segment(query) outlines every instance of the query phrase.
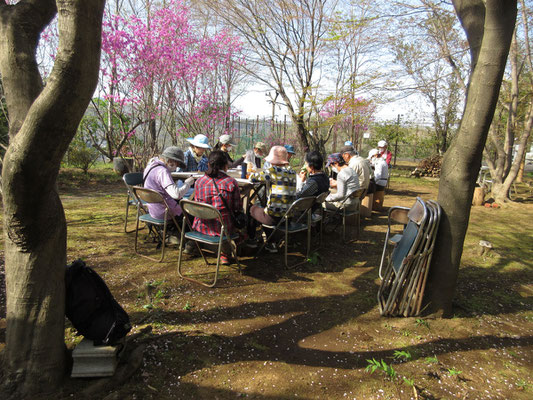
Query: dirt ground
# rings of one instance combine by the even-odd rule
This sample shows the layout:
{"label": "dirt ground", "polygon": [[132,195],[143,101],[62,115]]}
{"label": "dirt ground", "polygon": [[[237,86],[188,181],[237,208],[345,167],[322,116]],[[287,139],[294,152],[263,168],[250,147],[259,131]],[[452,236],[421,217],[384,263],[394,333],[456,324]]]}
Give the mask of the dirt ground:
{"label": "dirt ground", "polygon": [[[403,399],[533,399],[532,365],[533,361],[533,261],[532,238],[533,205],[530,198],[504,209],[473,208],[455,300],[455,316],[449,319],[409,318],[384,318],[379,315],[376,296],[379,284],[378,269],[386,226],[386,212],[375,213],[363,222],[359,239],[353,227],[348,234],[354,239],[344,245],[339,231],[326,235],[322,248],[315,243],[310,261],[293,270],[284,270],[281,254],[263,254],[257,259],[242,257],[242,274],[231,268],[223,268],[218,288],[208,289],[177,277],[177,247],[170,247],[164,263],[155,263],[134,254],[134,234],[123,233],[125,188],[116,180],[105,183],[89,181],[82,185],[63,184],[61,188],[68,224],[68,261],[81,257],[103,276],[117,299],[129,313],[134,326],[132,334],[150,325],[151,331],[128,343],[124,359],[136,348],[144,348],[141,366],[123,385],[98,391],[98,380],[69,378],[56,398],[74,398],[143,399]],[[396,178],[386,196],[385,206],[412,205],[416,196],[428,199],[436,199],[437,181]],[[482,239],[492,241],[495,249],[485,257],[480,257],[478,242]],[[205,272],[200,259],[186,259],[185,266],[196,272]],[[71,349],[80,339],[67,322],[66,340]],[[0,308],[0,341],[4,338],[5,310]],[[141,238],[143,251],[154,251],[154,245]],[[302,238],[296,238],[296,249],[302,250],[306,244]],[[367,367],[379,362],[379,367],[372,374]]]}

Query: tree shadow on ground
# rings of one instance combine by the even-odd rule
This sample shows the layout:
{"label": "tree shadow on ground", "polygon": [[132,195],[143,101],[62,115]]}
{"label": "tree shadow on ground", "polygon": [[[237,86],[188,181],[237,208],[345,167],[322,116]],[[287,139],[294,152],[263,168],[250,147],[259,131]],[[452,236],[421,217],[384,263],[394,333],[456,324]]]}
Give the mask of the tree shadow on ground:
{"label": "tree shadow on ground", "polygon": [[[232,307],[221,307],[202,311],[180,312],[162,312],[144,322],[158,324],[171,320],[186,324],[217,323],[266,317],[273,321],[268,325],[241,334],[207,334],[201,331],[186,332],[187,352],[196,355],[188,362],[179,364],[179,374],[184,375],[209,366],[251,361],[279,362],[289,364],[303,366],[349,369],[362,369],[368,365],[368,359],[392,359],[396,351],[408,350],[413,356],[413,360],[455,352],[529,346],[533,345],[533,336],[516,337],[489,335],[481,335],[465,338],[441,338],[414,345],[396,347],[383,350],[359,350],[341,351],[313,348],[311,338],[343,326],[351,320],[375,309],[375,271],[367,269],[352,282],[353,291],[347,294],[337,295],[305,297],[300,299],[294,299],[242,304]],[[372,340],[373,332],[366,332],[364,325],[352,328],[352,342],[362,343]],[[187,388],[203,395],[220,393],[220,389],[199,386]],[[132,314],[133,321],[139,318],[144,314]],[[205,365],[205,360],[210,360],[209,365]],[[308,348],[306,341],[311,343]]]}

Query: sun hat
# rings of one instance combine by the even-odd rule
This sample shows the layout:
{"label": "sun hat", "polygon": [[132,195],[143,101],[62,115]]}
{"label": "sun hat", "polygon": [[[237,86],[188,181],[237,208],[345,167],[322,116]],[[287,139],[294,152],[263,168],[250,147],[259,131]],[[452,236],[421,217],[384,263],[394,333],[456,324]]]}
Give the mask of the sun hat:
{"label": "sun hat", "polygon": [[342,164],[344,161],[342,157],[341,153],[333,153],[328,156],[326,164],[326,167],[328,167],[335,163],[337,163]]}
{"label": "sun hat", "polygon": [[161,155],[165,158],[170,159],[177,161],[180,165],[182,167],[186,167],[186,165],[184,159],[184,153],[182,150],[175,146],[170,146],[165,149]]}
{"label": "sun hat", "polygon": [[231,140],[231,136],[227,134],[224,134],[219,137],[219,142],[222,144],[230,145],[231,146],[235,146],[235,145]]}
{"label": "sun hat", "polygon": [[379,147],[386,147],[388,145],[386,141],[384,140],[380,140],[377,145]]}
{"label": "sun hat", "polygon": [[270,150],[269,154],[268,155],[265,159],[265,161],[270,162],[268,163],[276,165],[281,164],[288,164],[288,154],[286,148],[282,146],[273,146]]}
{"label": "sun hat", "polygon": [[285,146],[284,144],[284,146],[288,153],[293,154],[295,154],[295,151],[294,146],[286,144]]}
{"label": "sun hat", "polygon": [[345,141],[344,145],[347,146],[353,146],[353,142],[350,140],[346,140],[348,141]]}
{"label": "sun hat", "polygon": [[353,146],[347,145],[346,145],[342,147],[339,152],[341,155],[347,153],[351,154],[355,154],[356,152]]}
{"label": "sun hat", "polygon": [[[263,154],[263,155],[267,153],[267,147],[265,143],[261,142],[257,142],[254,147],[255,148],[260,149]],[[279,147],[281,147],[280,145]]]}
{"label": "sun hat", "polygon": [[193,138],[187,138],[186,140],[192,145],[198,147],[207,149],[211,149],[211,146],[209,145],[207,136],[206,136],[202,134],[198,134]]}
{"label": "sun hat", "polygon": [[377,149],[372,149],[369,151],[368,158],[369,159],[370,159],[374,156],[378,155],[378,153],[379,153]]}

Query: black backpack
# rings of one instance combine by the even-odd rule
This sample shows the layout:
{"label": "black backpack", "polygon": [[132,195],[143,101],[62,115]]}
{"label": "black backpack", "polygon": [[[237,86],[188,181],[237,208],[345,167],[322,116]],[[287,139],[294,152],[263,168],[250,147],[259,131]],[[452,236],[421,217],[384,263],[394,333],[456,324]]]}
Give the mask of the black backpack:
{"label": "black backpack", "polygon": [[78,332],[86,338],[94,341],[94,345],[113,345],[132,329],[128,315],[120,305],[115,300],[106,284],[98,274],[81,260],[77,260],[66,267],[65,281],[66,285],[66,315]]}

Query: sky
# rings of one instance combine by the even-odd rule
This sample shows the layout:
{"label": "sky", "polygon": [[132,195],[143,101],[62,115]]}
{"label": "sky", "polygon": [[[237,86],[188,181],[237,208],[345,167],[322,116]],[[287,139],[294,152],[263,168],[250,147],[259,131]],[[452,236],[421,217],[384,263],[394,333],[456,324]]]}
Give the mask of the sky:
{"label": "sky", "polygon": [[[424,104],[426,103],[419,97],[415,96],[411,96],[397,101],[378,106],[375,116],[375,121],[385,121],[396,120],[399,114],[402,120],[407,121],[415,121],[420,122],[431,121],[427,114],[429,111]],[[255,90],[257,91],[251,91],[237,99],[234,104],[237,109],[241,111],[241,118],[269,117],[272,113],[272,105],[267,102],[268,99],[264,91]],[[287,114],[284,106],[276,106],[276,118],[283,119],[283,116]]]}

